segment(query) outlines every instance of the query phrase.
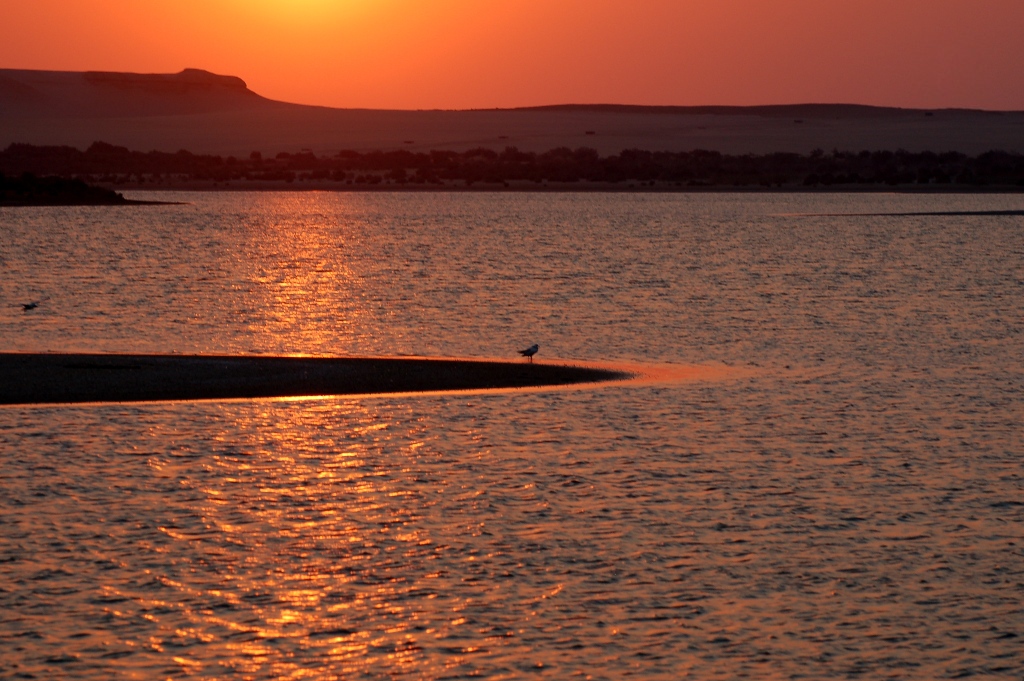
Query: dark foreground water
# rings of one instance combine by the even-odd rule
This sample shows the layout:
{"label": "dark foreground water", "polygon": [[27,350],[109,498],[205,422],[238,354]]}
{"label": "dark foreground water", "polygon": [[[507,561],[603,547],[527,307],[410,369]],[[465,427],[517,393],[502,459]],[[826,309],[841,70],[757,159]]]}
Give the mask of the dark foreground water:
{"label": "dark foreground water", "polygon": [[0,678],[643,678],[1022,678],[1024,658],[1024,216],[815,216],[794,214],[1020,210],[1024,197],[863,195],[247,194],[177,194],[191,205],[167,207],[0,209],[0,351],[62,351],[514,357],[514,350],[539,342],[539,357],[705,366],[705,379],[568,390],[338,399],[0,408]]}

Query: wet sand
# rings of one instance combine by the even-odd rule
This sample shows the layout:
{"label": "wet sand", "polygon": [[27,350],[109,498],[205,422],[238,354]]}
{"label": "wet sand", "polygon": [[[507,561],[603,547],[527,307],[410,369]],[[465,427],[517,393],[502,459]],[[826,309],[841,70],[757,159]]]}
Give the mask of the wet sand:
{"label": "wet sand", "polygon": [[232,356],[200,356],[0,353],[0,404],[157,401],[421,392],[539,387],[627,379],[631,375],[621,371],[557,364],[412,358],[311,358]]}

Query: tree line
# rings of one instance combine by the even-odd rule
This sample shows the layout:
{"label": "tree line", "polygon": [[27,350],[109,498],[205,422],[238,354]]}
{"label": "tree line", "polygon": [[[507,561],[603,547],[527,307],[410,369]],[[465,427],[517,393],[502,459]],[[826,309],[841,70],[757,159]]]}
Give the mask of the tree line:
{"label": "tree line", "polygon": [[462,152],[439,150],[416,152],[409,150],[359,152],[346,151],[320,156],[308,151],[265,157],[258,151],[243,158],[176,152],[141,152],[97,141],[84,151],[68,146],[12,144],[0,152],[0,172],[12,176],[29,173],[107,184],[198,182],[313,182],[355,185],[491,186],[555,183],[599,183],[612,185],[705,188],[769,188],[926,185],[970,187],[1024,187],[1024,155],[996,150],[973,156],[955,152],[862,151],[854,152],[817,150],[809,154],[784,153],[732,155],[712,151],[658,152],[632,149],[602,157],[595,149],[562,147],[539,153],[508,147],[501,152],[481,147]]}

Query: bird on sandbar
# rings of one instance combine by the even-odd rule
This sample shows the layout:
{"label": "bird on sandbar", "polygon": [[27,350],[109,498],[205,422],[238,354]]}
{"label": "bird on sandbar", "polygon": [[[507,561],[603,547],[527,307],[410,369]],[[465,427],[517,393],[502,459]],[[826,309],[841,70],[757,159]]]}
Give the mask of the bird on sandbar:
{"label": "bird on sandbar", "polygon": [[533,357],[539,350],[539,344],[535,344],[530,347],[524,350],[518,351],[521,355],[528,358],[532,364]]}

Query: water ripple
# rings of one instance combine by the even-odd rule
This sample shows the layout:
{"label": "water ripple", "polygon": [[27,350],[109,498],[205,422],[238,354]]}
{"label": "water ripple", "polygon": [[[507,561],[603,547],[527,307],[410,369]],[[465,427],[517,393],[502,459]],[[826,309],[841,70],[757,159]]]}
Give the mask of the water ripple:
{"label": "water ripple", "polygon": [[216,352],[403,353],[493,357],[533,339],[554,356],[729,368],[731,379],[637,381],[600,389],[337,399],[3,408],[0,415],[0,669],[10,678],[307,678],[772,678],[1019,678],[1021,673],[1024,495],[1021,471],[1023,230],[1017,216],[789,217],[780,214],[1014,210],[1014,197],[348,195],[195,195],[195,205],[116,215],[96,209],[4,210],[2,299],[52,297],[33,317],[12,307],[0,328],[5,349]]}

